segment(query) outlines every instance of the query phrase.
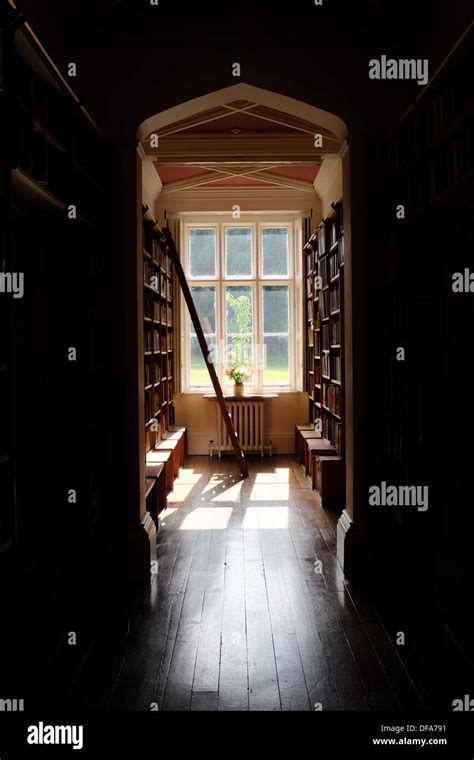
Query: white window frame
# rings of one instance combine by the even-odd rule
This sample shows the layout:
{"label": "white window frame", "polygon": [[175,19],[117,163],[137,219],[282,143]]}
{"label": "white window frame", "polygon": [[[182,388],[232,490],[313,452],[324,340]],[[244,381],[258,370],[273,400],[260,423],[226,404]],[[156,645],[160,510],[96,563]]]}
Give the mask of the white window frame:
{"label": "white window frame", "polygon": [[[288,373],[289,381],[287,385],[273,386],[263,384],[264,367],[257,369],[260,374],[259,381],[259,387],[266,391],[269,387],[273,389],[284,388],[289,389],[291,384],[294,379],[294,355],[295,346],[292,347],[292,335],[296,332],[292,328],[293,299],[290,284],[287,278],[278,280],[262,279],[258,287],[259,291],[260,323],[260,333],[262,341],[262,346],[264,346],[264,302],[263,291],[265,287],[273,286],[282,287],[288,287],[288,342],[289,364]],[[285,333],[267,333],[268,335],[281,336],[287,335]],[[293,381],[292,391],[295,386]]]}
{"label": "white window frame", "polygon": [[[230,286],[251,286],[254,293],[253,335],[254,347],[263,343],[263,287],[288,285],[289,295],[289,383],[284,385],[263,385],[263,366],[255,366],[251,380],[246,384],[247,392],[256,394],[276,392],[281,393],[297,391],[297,343],[296,336],[298,328],[296,304],[296,277],[298,269],[295,265],[295,227],[293,218],[284,218],[279,216],[274,219],[263,214],[264,220],[260,221],[249,220],[204,222],[203,220],[185,219],[182,223],[182,254],[183,266],[189,286],[216,287],[216,329],[218,346],[225,349],[226,339],[226,310],[225,287]],[[252,277],[225,277],[225,230],[231,227],[252,228],[253,243],[252,258],[253,273]],[[191,228],[216,228],[216,278],[190,278],[189,232]],[[288,228],[288,276],[263,276],[263,258],[262,235],[263,228]],[[190,382],[190,318],[184,299],[181,299],[181,364],[182,392],[201,394],[213,391],[211,382],[205,386],[193,386]],[[215,364],[217,374],[225,393],[230,393],[233,387],[225,374],[226,366],[220,361]],[[219,350],[219,361],[225,356],[225,351]]]}
{"label": "white window frame", "polygon": [[[186,235],[186,253],[185,270],[188,280],[191,282],[211,281],[216,282],[219,278],[220,269],[219,264],[220,247],[219,236],[219,224],[214,223],[210,224],[199,223],[190,225],[189,226]],[[208,276],[190,277],[190,263],[189,234],[188,236],[189,227],[194,229],[198,228],[203,229],[215,229],[216,235],[215,267],[215,274],[214,279]]]}
{"label": "white window frame", "polygon": [[[294,279],[292,260],[293,258],[290,254],[291,247],[293,236],[293,228],[286,224],[259,223],[259,248],[260,254],[258,258],[258,265],[261,271],[258,272],[259,278],[263,281],[271,280],[286,281],[289,279]],[[269,228],[288,228],[288,275],[264,275],[263,270],[263,231]]]}
{"label": "white window frame", "polygon": [[[221,247],[222,257],[221,266],[222,280],[233,282],[235,280],[244,280],[248,282],[255,282],[257,278],[258,266],[258,255],[256,239],[257,239],[257,224],[254,222],[242,223],[244,222],[235,223],[225,222],[221,224]],[[226,238],[225,233],[228,228],[242,228],[246,229],[250,228],[252,232],[252,274],[249,276],[242,275],[236,276],[226,276],[226,251],[225,242]]]}
{"label": "white window frame", "polygon": [[[253,327],[252,332],[252,339],[254,350],[257,344],[258,330],[258,308],[259,300],[258,287],[256,279],[239,280],[233,279],[222,280],[222,314],[223,318],[221,335],[226,348],[228,335],[227,330],[227,299],[223,297],[228,287],[237,287],[241,286],[252,290],[253,307],[252,322]],[[221,385],[227,390],[231,390],[233,382],[226,377],[225,370],[225,365],[222,369],[222,374]],[[259,386],[255,381],[255,376],[258,370],[254,368],[251,379],[245,386],[254,390]]]}
{"label": "white window frame", "polygon": [[[184,327],[181,345],[182,354],[181,359],[182,373],[182,377],[185,381],[184,392],[202,392],[208,390],[213,390],[210,378],[208,386],[193,386],[191,383],[191,361],[190,363],[191,349],[190,320],[189,313],[183,298],[182,311],[182,318],[181,323]],[[216,339],[219,340],[219,330],[220,324],[219,320],[220,310],[221,289],[219,286],[219,280],[206,280],[194,279],[188,281],[190,288],[195,287],[214,287],[216,292]],[[216,363],[216,370],[221,381],[219,367]]]}

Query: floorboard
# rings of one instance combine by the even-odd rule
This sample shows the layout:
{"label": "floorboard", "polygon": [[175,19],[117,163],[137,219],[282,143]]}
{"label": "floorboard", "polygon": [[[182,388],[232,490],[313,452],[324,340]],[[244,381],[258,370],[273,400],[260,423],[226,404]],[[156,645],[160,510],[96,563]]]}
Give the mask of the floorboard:
{"label": "floorboard", "polygon": [[[369,602],[346,580],[336,557],[336,528],[338,515],[322,509],[319,499],[293,457],[276,456],[271,459],[249,461],[249,479],[241,480],[232,459],[210,461],[207,457],[188,457],[162,514],[157,543],[158,571],[129,612],[129,629],[124,632],[122,618],[116,632],[106,631],[93,648],[78,680],[76,703],[86,699],[87,685],[92,683],[96,696],[95,704],[113,709],[151,710],[154,703],[163,711],[280,711],[396,709],[417,706],[419,697],[392,640]],[[109,656],[99,663],[112,639]]]}

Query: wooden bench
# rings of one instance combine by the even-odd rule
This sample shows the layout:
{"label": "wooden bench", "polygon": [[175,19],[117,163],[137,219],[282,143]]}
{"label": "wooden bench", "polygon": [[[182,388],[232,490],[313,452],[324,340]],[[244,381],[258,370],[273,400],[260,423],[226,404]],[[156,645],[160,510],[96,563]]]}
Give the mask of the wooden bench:
{"label": "wooden bench", "polygon": [[187,454],[187,426],[172,425],[169,429],[170,434],[171,433],[181,433],[183,437],[184,447],[184,451],[185,457]]}
{"label": "wooden bench", "polygon": [[169,438],[171,439],[164,439],[157,444],[155,446],[152,453],[159,452],[171,452],[172,456],[173,475],[173,479],[178,478],[181,464],[181,438],[177,439]]}
{"label": "wooden bench", "polygon": [[340,511],[345,508],[345,467],[342,457],[334,456],[316,456],[313,471],[313,489],[318,490],[321,500],[321,506],[327,509],[334,509]]}
{"label": "wooden bench", "polygon": [[157,493],[158,493],[157,482],[156,478],[147,472],[145,496],[147,512],[151,515],[157,527],[158,527],[158,519],[159,509]]}
{"label": "wooden bench", "polygon": [[186,453],[185,442],[185,437],[183,432],[177,431],[164,432],[162,442],[177,441],[177,451],[179,462],[179,467],[185,466],[184,465]]}
{"label": "wooden bench", "polygon": [[308,424],[296,424],[295,427],[295,437],[294,452],[296,456],[298,456],[299,444],[299,433],[302,431],[309,431],[314,430],[314,425]]}
{"label": "wooden bench", "polygon": [[310,439],[322,439],[321,433],[319,431],[315,431],[313,427],[311,430],[303,431],[304,430],[299,431],[298,444],[297,457],[299,462],[303,467],[305,466],[306,450],[306,441]]}
{"label": "wooden bench", "polygon": [[159,486],[160,498],[166,508],[166,506],[168,493],[172,492],[174,480],[173,455],[173,451],[161,451],[153,450],[148,453],[146,459],[147,475],[148,477],[148,467],[161,464],[164,468],[164,475],[161,476]]}
{"label": "wooden bench", "polygon": [[[147,463],[146,468],[147,490],[146,488],[147,504],[147,509],[150,513],[155,521],[157,528],[159,527],[158,519],[159,513],[165,509],[167,505],[166,463],[162,462],[154,463]],[[148,481],[153,481],[154,487],[153,489]]]}
{"label": "wooden bench", "polygon": [[305,444],[305,456],[304,467],[305,475],[310,477],[312,479],[314,464],[314,460],[316,456],[337,456],[337,449],[325,439],[321,438],[317,439],[312,438],[310,439],[306,439]]}

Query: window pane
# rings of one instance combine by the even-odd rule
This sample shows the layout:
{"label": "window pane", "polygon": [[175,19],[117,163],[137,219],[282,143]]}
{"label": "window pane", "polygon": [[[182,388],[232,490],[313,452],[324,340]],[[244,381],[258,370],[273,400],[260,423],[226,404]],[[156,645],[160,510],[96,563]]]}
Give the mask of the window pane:
{"label": "window pane", "polygon": [[[216,330],[216,290],[215,286],[192,286],[190,290],[200,321],[204,334],[207,335],[215,334]],[[190,333],[195,336],[195,330],[191,320],[189,320],[190,326]]]}
{"label": "window pane", "polygon": [[216,230],[213,228],[194,228],[189,230],[189,260],[190,277],[198,277],[203,278],[207,277],[214,278],[216,274]]}
{"label": "window pane", "polygon": [[250,286],[244,285],[242,286],[227,286],[226,291],[227,323],[227,333],[248,333],[253,331],[253,292]]}
{"label": "window pane", "polygon": [[[253,378],[254,363],[253,344],[253,334],[242,335],[227,336],[225,370],[232,367],[243,368],[249,373],[248,381]],[[230,380],[225,381],[229,383],[234,382]]]}
{"label": "window pane", "polygon": [[244,277],[252,275],[252,228],[226,228],[225,233],[226,267],[226,275],[234,277],[240,276]]}
{"label": "window pane", "polygon": [[262,233],[263,267],[263,276],[288,276],[288,229],[276,227],[274,228],[263,228]]}
{"label": "window pane", "polygon": [[[209,348],[214,347],[216,343],[216,286],[192,286],[190,289],[207,343]],[[205,361],[202,354],[195,332],[195,328],[189,318],[190,342],[190,385],[195,386],[210,386],[211,382]]]}
{"label": "window pane", "polygon": [[263,286],[263,333],[288,333],[289,301],[289,297],[288,286]]}
{"label": "window pane", "polygon": [[263,381],[264,385],[287,385],[289,382],[289,341],[288,336],[264,336],[264,360]]}
{"label": "window pane", "polygon": [[[190,341],[190,386],[210,386],[211,382],[207,366],[207,364],[204,359],[196,336],[191,336]],[[216,339],[215,335],[206,336],[206,337],[209,348],[216,343]]]}
{"label": "window pane", "polygon": [[226,320],[227,346],[226,367],[235,366],[243,366],[248,369],[252,369],[253,337],[253,292],[250,286],[227,286],[226,291]]}

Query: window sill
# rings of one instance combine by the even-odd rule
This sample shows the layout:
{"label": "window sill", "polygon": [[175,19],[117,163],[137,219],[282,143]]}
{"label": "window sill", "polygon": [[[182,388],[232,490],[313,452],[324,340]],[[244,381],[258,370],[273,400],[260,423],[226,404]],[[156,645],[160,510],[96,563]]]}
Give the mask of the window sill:
{"label": "window sill", "polygon": [[[239,402],[252,401],[266,401],[273,400],[279,397],[279,394],[273,393],[248,393],[241,396],[232,394],[224,394],[224,398],[226,402],[235,401]],[[218,399],[214,393],[209,394],[204,394],[204,398],[211,401]]]}
{"label": "window sill", "polygon": [[[287,388],[266,388],[262,390],[249,389],[245,389],[245,396],[257,396],[280,395],[294,395],[303,393],[304,391]],[[174,395],[194,395],[205,396],[214,395],[213,387],[208,388],[194,389],[187,389]],[[223,389],[224,396],[229,397],[233,395],[231,389]]]}

